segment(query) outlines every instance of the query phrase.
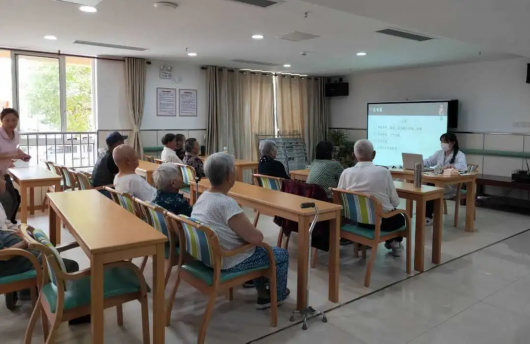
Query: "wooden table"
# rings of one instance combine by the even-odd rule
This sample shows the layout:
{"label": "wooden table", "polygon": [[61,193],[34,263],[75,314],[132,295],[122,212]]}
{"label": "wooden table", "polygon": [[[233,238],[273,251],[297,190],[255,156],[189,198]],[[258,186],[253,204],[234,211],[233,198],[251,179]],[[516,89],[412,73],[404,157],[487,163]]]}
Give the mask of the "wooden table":
{"label": "wooden table", "polygon": [[29,200],[30,208],[30,214],[34,215],[34,187],[47,187],[54,186],[56,192],[61,192],[61,184],[62,177],[42,167],[37,166],[35,167],[19,167],[9,168],[9,172],[14,182],[20,186],[21,204],[21,223],[27,223],[28,213],[28,201],[27,190],[30,190]]}
{"label": "wooden table", "polygon": [[[259,162],[248,160],[234,159],[236,176],[236,180],[240,182],[244,181],[243,180],[243,171],[249,169],[253,171],[253,173],[257,173],[258,163]],[[204,156],[199,156],[199,158],[203,161],[205,161],[209,156],[210,155],[206,155]]]}
{"label": "wooden table", "polygon": [[[407,211],[412,218],[412,202],[416,200],[416,220],[415,243],[414,269],[421,272],[424,271],[424,249],[425,235],[424,231],[425,225],[425,212],[426,202],[433,200],[435,203],[435,212],[433,228],[433,251],[432,262],[439,265],[441,261],[441,242],[443,226],[443,199],[444,189],[442,188],[423,185],[422,188],[415,188],[412,183],[405,183],[395,181],[394,184],[398,193],[399,197],[407,200]],[[290,172],[291,178],[299,180],[306,180],[310,170],[295,170]]]}
{"label": "wooden table", "polygon": [[434,214],[432,250],[432,262],[435,264],[441,264],[441,250],[443,223],[443,201],[444,189],[442,188],[423,185],[421,188],[417,188],[411,183],[393,181],[399,197],[407,200],[407,211],[412,218],[412,207],[413,201],[416,201],[415,243],[414,264],[414,269],[420,272],[424,272],[425,228],[425,209],[427,201],[434,201]]}
{"label": "wooden table", "polygon": [[[431,183],[438,187],[443,188],[448,185],[461,184],[461,183],[466,184],[466,223],[465,230],[468,232],[474,232],[475,205],[476,191],[476,181],[479,173],[475,172],[454,176],[435,175],[432,173],[423,173],[423,183]],[[393,178],[403,179],[413,181],[414,179],[414,174],[412,170],[394,169],[390,169]],[[418,216],[417,212],[416,216]]]}
{"label": "wooden table", "polygon": [[[306,291],[308,280],[308,232],[309,226],[314,217],[314,209],[300,209],[300,204],[313,201],[319,209],[319,216],[318,221],[330,221],[329,281],[328,294],[329,300],[336,303],[339,301],[339,274],[340,262],[339,258],[340,244],[340,228],[341,206],[331,203],[319,201],[295,195],[267,189],[241,182],[236,182],[229,194],[237,203],[257,210],[262,214],[281,217],[298,223],[298,248],[297,253],[298,257],[297,272],[297,309],[305,308],[307,297]],[[208,180],[202,180],[199,184],[199,192],[203,192],[209,188],[210,184]],[[195,184],[191,184],[191,192],[195,192]]]}
{"label": "wooden table", "polygon": [[49,194],[50,204],[50,238],[52,243],[56,244],[61,239],[57,224],[61,221],[64,223],[91,261],[91,314],[92,344],[104,344],[104,308],[103,288],[104,264],[121,261],[138,257],[153,256],[153,343],[164,344],[164,245],[167,238],[147,224],[95,190],[69,192]]}
{"label": "wooden table", "polygon": [[160,166],[159,164],[147,162],[148,161],[139,160],[139,166],[135,169],[136,174],[140,175],[140,176],[144,177],[149,184],[154,185],[153,176],[153,172]]}

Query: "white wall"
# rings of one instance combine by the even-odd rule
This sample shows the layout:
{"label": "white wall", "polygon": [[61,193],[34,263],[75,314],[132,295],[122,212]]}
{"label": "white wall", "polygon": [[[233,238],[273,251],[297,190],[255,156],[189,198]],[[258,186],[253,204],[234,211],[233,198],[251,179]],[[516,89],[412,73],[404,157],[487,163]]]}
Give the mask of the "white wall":
{"label": "white wall", "polygon": [[127,106],[125,88],[124,61],[114,61],[97,59],[95,72],[96,78],[96,108],[97,110],[96,125],[97,130],[131,130],[132,128],[130,120],[127,113]]}
{"label": "white wall", "polygon": [[[146,94],[145,98],[144,113],[141,130],[152,129],[205,129],[207,125],[206,82],[206,75],[200,66],[183,63],[158,61],[152,61],[152,64],[147,66]],[[197,107],[198,113],[198,117],[160,117],[156,116],[156,87],[173,88],[177,89],[177,97],[179,89],[197,89],[198,101]],[[172,73],[175,81],[167,80],[158,78],[161,65],[173,67]]]}
{"label": "white wall", "polygon": [[525,84],[528,59],[520,59],[504,60],[464,64],[386,72],[348,75],[346,79],[350,84],[350,96],[331,98],[330,102],[331,120],[331,127],[365,129],[367,125],[367,103],[374,102],[443,99],[460,99],[458,131],[526,133],[530,133],[530,127],[515,127],[514,122],[530,122],[530,84]]}

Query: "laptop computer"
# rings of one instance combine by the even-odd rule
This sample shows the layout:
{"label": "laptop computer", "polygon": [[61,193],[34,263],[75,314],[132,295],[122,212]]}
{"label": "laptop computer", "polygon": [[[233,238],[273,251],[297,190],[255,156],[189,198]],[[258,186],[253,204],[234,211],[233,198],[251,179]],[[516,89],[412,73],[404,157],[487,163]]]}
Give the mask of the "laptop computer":
{"label": "laptop computer", "polygon": [[[423,157],[421,154],[403,153],[402,154],[403,164],[403,168],[407,170],[414,170],[416,163],[419,163],[423,165]],[[425,167],[424,166],[423,171],[433,171],[434,169],[429,167]]]}

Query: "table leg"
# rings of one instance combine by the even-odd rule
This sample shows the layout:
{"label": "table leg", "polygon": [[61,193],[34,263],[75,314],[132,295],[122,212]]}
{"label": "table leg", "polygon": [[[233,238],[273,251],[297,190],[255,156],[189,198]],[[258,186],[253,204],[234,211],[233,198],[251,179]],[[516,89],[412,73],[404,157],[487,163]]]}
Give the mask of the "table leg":
{"label": "table leg", "polygon": [[156,254],[153,258],[153,331],[153,344],[163,344],[165,340],[164,323],[165,325],[164,309],[165,311],[164,302],[164,280],[165,276],[164,271],[164,244],[158,244],[156,247]]}
{"label": "table leg", "polygon": [[34,206],[35,208],[34,201],[34,188],[32,187],[29,188],[30,196],[30,205],[29,209],[30,211],[30,215],[34,215]]}
{"label": "table leg", "polygon": [[339,272],[340,264],[340,212],[337,212],[337,217],[330,221],[330,239],[329,262],[329,268],[328,266],[329,276],[328,297],[330,301],[335,303],[339,302],[339,280],[340,270]]}
{"label": "table leg", "polygon": [[443,196],[434,201],[433,235],[432,248],[432,262],[435,264],[441,264],[441,249],[442,241],[443,219]]}
{"label": "table leg", "polygon": [[466,184],[466,188],[467,192],[466,197],[466,232],[473,232],[474,230],[475,207],[476,189],[476,185],[474,179]]}
{"label": "table leg", "polygon": [[297,273],[297,309],[300,310],[304,309],[307,305],[308,265],[308,254],[309,250],[308,243],[308,237],[309,221],[308,217],[300,216],[298,220],[298,247],[297,252],[298,256]]}
{"label": "table leg", "polygon": [[58,217],[55,211],[52,207],[51,204],[51,200],[48,207],[49,209],[49,230],[50,240],[53,245],[56,246],[60,244],[61,240],[60,225],[59,227],[60,222]]}
{"label": "table leg", "polygon": [[104,277],[104,265],[98,256],[96,255],[91,257],[91,324],[92,344],[104,344],[104,291],[103,287]]}
{"label": "table leg", "polygon": [[28,216],[28,201],[27,188],[25,183],[21,182],[20,186],[21,206],[20,204],[21,212],[21,223],[27,224]]}
{"label": "table leg", "polygon": [[153,174],[153,172],[147,172],[146,175],[146,180],[150,185],[154,185]]}
{"label": "table leg", "polygon": [[240,166],[236,166],[235,168],[236,176],[236,181],[243,182],[243,170]]}
{"label": "table leg", "polygon": [[423,198],[422,200],[416,201],[416,217],[415,240],[414,270],[421,272],[425,271],[424,270],[424,249],[425,235],[424,231],[425,223],[425,210],[426,202]]}
{"label": "table leg", "polygon": [[406,211],[408,215],[409,215],[412,220],[413,216],[413,200],[411,199],[407,199],[406,202]]}

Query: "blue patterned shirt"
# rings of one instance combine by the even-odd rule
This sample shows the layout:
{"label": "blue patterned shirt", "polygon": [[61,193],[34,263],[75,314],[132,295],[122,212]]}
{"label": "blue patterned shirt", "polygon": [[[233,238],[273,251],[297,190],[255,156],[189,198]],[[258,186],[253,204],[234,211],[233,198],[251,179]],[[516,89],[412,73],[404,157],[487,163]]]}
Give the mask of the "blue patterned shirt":
{"label": "blue patterned shirt", "polygon": [[163,191],[157,191],[156,196],[153,203],[177,215],[182,215],[191,216],[192,208],[189,203],[185,200],[181,194],[171,192]]}

